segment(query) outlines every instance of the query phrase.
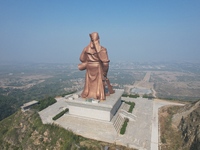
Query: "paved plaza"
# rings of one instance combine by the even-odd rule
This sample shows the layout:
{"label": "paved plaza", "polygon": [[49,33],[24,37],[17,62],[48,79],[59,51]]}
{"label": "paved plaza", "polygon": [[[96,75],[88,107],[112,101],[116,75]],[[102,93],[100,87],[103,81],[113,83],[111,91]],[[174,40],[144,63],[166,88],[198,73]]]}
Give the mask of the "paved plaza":
{"label": "paved plaza", "polygon": [[120,142],[121,140],[121,143],[127,143],[130,147],[134,147],[139,149],[150,150],[151,138],[151,129],[153,113],[153,100],[149,100],[145,98],[139,98],[135,99],[131,98],[123,98],[123,100],[135,102],[135,107],[132,113],[136,116],[135,121],[131,121],[129,122],[127,127],[126,134],[119,139]]}
{"label": "paved plaza", "polygon": [[93,119],[85,118],[71,115],[67,113],[57,120],[55,121],[52,120],[53,117],[60,112],[65,108],[68,107],[66,102],[68,100],[64,98],[57,98],[57,103],[54,104],[43,110],[39,113],[43,123],[55,123],[67,129],[71,130],[75,133],[82,136],[93,139],[107,142],[114,143],[142,150],[158,150],[159,142],[158,131],[158,109],[164,105],[175,104],[169,102],[157,100],[149,100],[145,98],[124,98],[123,96],[122,100],[128,101],[135,102],[135,107],[132,112],[133,116],[135,116],[134,120],[130,120],[126,129],[126,134],[122,135],[116,132],[112,122],[105,121],[101,121]]}

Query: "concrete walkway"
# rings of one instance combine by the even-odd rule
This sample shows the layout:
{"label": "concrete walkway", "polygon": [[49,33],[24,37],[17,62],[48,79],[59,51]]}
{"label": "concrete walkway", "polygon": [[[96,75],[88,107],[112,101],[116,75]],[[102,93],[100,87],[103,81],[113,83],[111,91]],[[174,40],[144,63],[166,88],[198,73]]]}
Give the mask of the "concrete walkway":
{"label": "concrete walkway", "polygon": [[54,123],[58,124],[64,128],[72,130],[72,131],[78,135],[80,135],[88,138],[93,139],[100,141],[104,141],[112,143],[114,143],[117,136],[117,132],[116,132],[114,127],[112,123],[111,122],[95,120],[96,119],[81,118],[76,116],[68,115],[70,114],[65,114],[65,115],[54,122]]}
{"label": "concrete walkway", "polygon": [[177,105],[182,106],[185,104],[182,104],[174,102],[167,101],[163,100],[155,99],[153,105],[153,114],[152,127],[151,142],[151,150],[158,150],[159,148],[159,123],[158,118],[159,120],[158,112],[161,107],[168,105]]}

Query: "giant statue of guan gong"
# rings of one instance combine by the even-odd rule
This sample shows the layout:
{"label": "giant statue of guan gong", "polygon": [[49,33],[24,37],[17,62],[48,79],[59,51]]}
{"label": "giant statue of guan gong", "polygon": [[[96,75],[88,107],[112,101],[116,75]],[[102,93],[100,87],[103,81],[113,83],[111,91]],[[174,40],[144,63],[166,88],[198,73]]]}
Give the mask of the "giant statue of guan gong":
{"label": "giant statue of guan gong", "polygon": [[86,69],[85,81],[85,85],[83,91],[81,95],[82,98],[92,98],[94,99],[105,100],[107,95],[115,93],[107,77],[107,75],[109,67],[109,61],[106,48],[100,45],[99,36],[97,32],[92,32],[94,33],[89,34],[91,40],[88,46],[84,48],[80,56],[80,60],[82,63],[78,65],[79,70],[84,70]]}

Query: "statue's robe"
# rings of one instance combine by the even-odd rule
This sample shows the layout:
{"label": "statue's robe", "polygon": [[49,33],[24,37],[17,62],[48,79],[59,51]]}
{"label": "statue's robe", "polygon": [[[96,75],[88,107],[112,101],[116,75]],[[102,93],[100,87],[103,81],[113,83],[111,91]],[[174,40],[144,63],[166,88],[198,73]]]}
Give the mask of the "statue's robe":
{"label": "statue's robe", "polygon": [[[103,73],[108,70],[108,66],[109,61],[106,48],[105,48],[101,46],[98,52],[91,48],[89,44],[87,47],[85,47],[81,54],[80,58],[80,62],[88,64],[86,66],[85,85],[83,91],[81,95],[82,98],[92,98],[101,100],[105,100],[106,98],[104,89],[103,78]],[[105,64],[106,64],[108,65],[104,65]]]}

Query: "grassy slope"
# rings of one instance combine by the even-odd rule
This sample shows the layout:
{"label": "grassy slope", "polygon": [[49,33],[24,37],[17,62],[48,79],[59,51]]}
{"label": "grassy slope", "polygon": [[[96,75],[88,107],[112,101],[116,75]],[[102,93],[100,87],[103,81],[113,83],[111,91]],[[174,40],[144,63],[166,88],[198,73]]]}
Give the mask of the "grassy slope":
{"label": "grassy slope", "polygon": [[161,146],[160,146],[162,150],[186,150],[182,148],[183,142],[181,138],[181,134],[180,131],[178,131],[177,127],[173,126],[172,122],[172,118],[175,113],[177,113],[177,111],[181,108],[178,106],[166,106],[161,108],[159,113],[160,131],[161,132],[160,134]]}
{"label": "grassy slope", "polygon": [[94,150],[98,150],[102,149],[105,145],[109,146],[111,150],[114,149],[118,148],[120,150],[128,150],[130,149],[122,146],[117,146],[114,144],[107,143],[95,141],[96,140],[90,140],[77,135],[73,134],[73,132],[66,130],[56,125],[45,124],[47,125],[42,124],[41,120],[37,112],[36,112],[32,110],[24,113],[20,112],[22,111],[17,111],[16,113],[1,121],[0,122],[0,149],[23,149],[30,150],[35,149],[39,150],[46,149],[57,149],[55,150],[63,149],[68,150],[73,149],[73,150],[80,148],[79,150],[84,150],[89,149]]}
{"label": "grassy slope", "polygon": [[72,147],[75,143],[78,143],[79,137],[75,135],[71,132],[59,127],[55,125],[43,125],[37,113],[33,111],[31,112],[22,113],[21,111],[16,112],[16,113],[0,122],[0,142],[1,144],[0,149],[6,149],[10,148],[15,149],[44,149],[48,147],[50,149],[68,149]]}

